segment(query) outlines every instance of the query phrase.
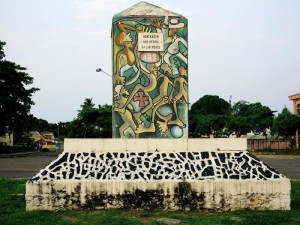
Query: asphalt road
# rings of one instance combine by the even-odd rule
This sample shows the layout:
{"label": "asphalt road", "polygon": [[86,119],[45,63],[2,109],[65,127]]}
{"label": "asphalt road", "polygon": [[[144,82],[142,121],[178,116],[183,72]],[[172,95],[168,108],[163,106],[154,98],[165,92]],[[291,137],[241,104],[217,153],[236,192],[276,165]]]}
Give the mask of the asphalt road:
{"label": "asphalt road", "polygon": [[263,161],[265,163],[273,168],[290,179],[300,179],[300,155],[256,155],[256,157]]}
{"label": "asphalt road", "polygon": [[18,154],[8,155],[0,155],[0,178],[30,178],[34,176],[36,174],[42,169],[56,159],[59,154],[60,153],[52,152],[39,152],[37,153]]}
{"label": "asphalt road", "polygon": [[[27,154],[1,155],[0,156],[0,178],[31,178],[36,174],[43,168],[48,165],[54,160],[55,160],[60,153],[52,152],[47,153],[45,152],[37,152],[39,153]],[[275,169],[287,177],[291,179],[300,179],[300,155],[255,155],[260,159],[268,165]]]}

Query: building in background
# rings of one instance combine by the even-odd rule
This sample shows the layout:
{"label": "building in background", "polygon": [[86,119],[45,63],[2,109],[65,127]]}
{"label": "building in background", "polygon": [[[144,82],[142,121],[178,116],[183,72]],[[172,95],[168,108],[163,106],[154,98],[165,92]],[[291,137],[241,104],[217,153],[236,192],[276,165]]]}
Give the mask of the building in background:
{"label": "building in background", "polygon": [[[296,115],[300,115],[300,93],[296,94],[289,96],[289,100],[292,100],[293,102],[293,113]],[[297,130],[295,138],[296,144],[296,148],[298,149],[300,148],[299,143],[300,143],[299,130]]]}
{"label": "building in background", "polygon": [[13,132],[9,134],[8,131],[5,135],[1,136],[0,137],[0,145],[7,146],[13,146],[14,144],[14,137]]}

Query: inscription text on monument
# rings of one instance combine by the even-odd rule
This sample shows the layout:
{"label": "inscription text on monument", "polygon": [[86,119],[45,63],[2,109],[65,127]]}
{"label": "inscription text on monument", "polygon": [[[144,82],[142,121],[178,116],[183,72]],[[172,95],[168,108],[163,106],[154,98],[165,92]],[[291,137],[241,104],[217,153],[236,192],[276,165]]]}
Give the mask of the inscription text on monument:
{"label": "inscription text on monument", "polygon": [[163,47],[163,33],[138,33],[138,51],[164,51]]}

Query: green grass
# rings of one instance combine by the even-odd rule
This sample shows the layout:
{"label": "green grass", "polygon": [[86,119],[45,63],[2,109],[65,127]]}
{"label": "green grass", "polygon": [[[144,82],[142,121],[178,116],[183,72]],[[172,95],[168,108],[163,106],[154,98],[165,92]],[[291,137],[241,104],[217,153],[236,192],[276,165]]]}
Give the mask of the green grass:
{"label": "green grass", "polygon": [[232,212],[218,213],[199,212],[167,211],[133,210],[126,210],[116,209],[93,211],[61,211],[55,212],[41,211],[25,212],[25,184],[26,180],[22,179],[0,179],[0,224],[24,225],[37,224],[43,225],[52,224],[59,225],[70,224],[74,225],[81,224],[93,225],[94,224],[125,225],[135,225],[140,224],[161,225],[170,224],[170,219],[181,224],[215,224],[213,225],[221,224],[236,225],[234,224],[248,225],[300,224],[300,181],[292,181],[291,206],[291,211],[261,211],[245,210]]}

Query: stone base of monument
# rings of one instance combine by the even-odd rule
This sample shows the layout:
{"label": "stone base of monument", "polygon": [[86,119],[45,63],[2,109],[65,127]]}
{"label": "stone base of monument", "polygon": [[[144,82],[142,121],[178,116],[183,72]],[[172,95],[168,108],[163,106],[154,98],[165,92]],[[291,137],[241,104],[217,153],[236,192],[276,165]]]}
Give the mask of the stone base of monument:
{"label": "stone base of monument", "polygon": [[26,183],[26,210],[63,210],[121,208],[146,209],[222,211],[245,209],[270,210],[290,210],[290,181],[286,177],[270,167],[246,151],[247,145],[246,139],[125,139],[65,139],[65,151],[55,160],[43,169]]}

